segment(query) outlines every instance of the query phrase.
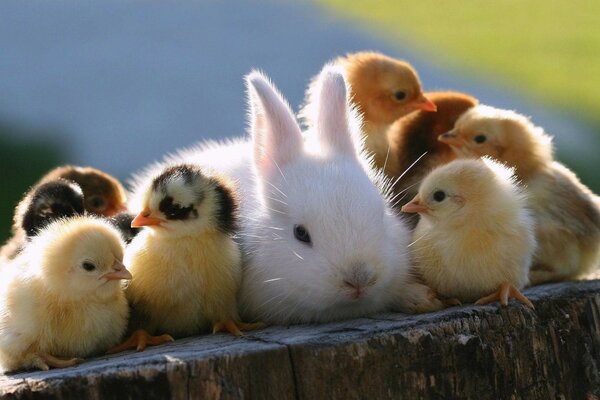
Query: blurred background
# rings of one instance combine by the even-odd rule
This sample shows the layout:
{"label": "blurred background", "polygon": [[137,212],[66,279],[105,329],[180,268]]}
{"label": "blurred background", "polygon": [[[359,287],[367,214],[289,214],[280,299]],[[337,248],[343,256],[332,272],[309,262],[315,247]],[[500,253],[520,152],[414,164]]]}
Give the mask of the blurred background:
{"label": "blurred background", "polygon": [[130,174],[169,152],[207,138],[224,138],[245,134],[246,117],[243,75],[257,67],[269,74],[296,110],[301,103],[307,83],[326,61],[348,52],[373,49],[411,62],[418,70],[425,90],[453,89],[471,93],[486,103],[523,112],[554,136],[559,158],[577,171],[587,185],[599,191],[600,97],[600,1],[516,0],[441,2],[437,1],[363,0],[270,1],[246,0],[164,1],[146,0],[3,0],[0,4],[0,241],[9,236],[13,208],[25,190],[50,168],[65,163],[96,166],[126,181]]}

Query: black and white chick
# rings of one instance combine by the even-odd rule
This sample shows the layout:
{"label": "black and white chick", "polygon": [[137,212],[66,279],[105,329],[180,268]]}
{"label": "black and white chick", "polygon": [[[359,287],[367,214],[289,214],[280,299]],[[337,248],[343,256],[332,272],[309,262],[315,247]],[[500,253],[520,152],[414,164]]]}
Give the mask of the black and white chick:
{"label": "black and white chick", "polygon": [[[242,279],[241,251],[232,237],[236,229],[238,203],[233,186],[226,178],[208,174],[196,166],[183,164],[166,168],[148,184],[138,215],[132,222],[132,227],[144,227],[126,249],[124,261],[129,265],[133,278],[126,292],[132,311],[130,331],[136,330],[128,340],[110,352],[114,352],[132,348],[141,350],[148,344],[159,344],[169,340],[171,335],[176,338],[210,332],[226,331],[239,336],[242,330],[256,329],[265,325],[260,323],[248,324],[240,321],[237,306],[237,295]],[[151,335],[162,334],[157,337]]]}

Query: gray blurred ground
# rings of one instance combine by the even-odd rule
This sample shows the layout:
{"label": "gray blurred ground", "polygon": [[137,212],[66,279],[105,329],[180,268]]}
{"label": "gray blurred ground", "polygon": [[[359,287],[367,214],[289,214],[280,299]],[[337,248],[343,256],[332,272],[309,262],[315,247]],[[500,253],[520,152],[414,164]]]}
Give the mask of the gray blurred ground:
{"label": "gray blurred ground", "polygon": [[220,138],[244,134],[246,114],[243,75],[255,67],[264,70],[275,82],[296,109],[300,105],[307,82],[326,61],[346,52],[373,49],[407,60],[415,65],[427,90],[456,89],[472,93],[486,103],[518,110],[527,114],[557,137],[557,147],[569,158],[597,167],[595,137],[587,126],[551,111],[534,106],[499,89],[440,68],[423,57],[406,43],[390,42],[350,22],[328,16],[314,4],[304,1],[139,1],[123,0],[81,1],[2,0],[0,4],[0,118],[51,128],[65,133],[57,141],[69,151],[69,162],[99,167],[122,178],[168,152],[206,138]]}

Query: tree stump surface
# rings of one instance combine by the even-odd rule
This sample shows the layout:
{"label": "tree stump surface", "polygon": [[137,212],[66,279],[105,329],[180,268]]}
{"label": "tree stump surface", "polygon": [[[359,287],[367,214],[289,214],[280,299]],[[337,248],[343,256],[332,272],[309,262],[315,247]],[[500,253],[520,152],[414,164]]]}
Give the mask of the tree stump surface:
{"label": "tree stump surface", "polygon": [[513,301],[505,308],[496,303],[485,306],[468,305],[422,315],[384,314],[371,317],[319,325],[272,327],[237,338],[224,334],[199,336],[180,340],[139,353],[129,352],[91,359],[76,367],[57,370],[0,375],[0,395],[2,399],[188,399],[210,398],[229,399],[384,399],[598,399],[600,392],[600,280],[541,285],[524,291],[535,305],[535,311]]}

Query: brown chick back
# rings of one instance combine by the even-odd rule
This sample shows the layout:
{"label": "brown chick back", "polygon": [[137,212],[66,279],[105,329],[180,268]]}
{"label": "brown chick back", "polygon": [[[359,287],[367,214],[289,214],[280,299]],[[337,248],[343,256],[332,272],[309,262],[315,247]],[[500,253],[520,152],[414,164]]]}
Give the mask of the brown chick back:
{"label": "brown chick back", "polygon": [[[126,200],[126,194],[125,190],[119,181],[114,177],[107,173],[92,167],[82,167],[70,165],[66,165],[55,169],[46,174],[36,185],[61,178],[76,182],[81,188],[84,194],[85,208],[87,212],[97,215],[108,217],[114,216],[125,208]],[[98,204],[100,198],[103,204]]]}
{"label": "brown chick back", "polygon": [[[478,100],[472,96],[458,92],[448,91],[446,92],[432,92],[426,93],[427,97],[437,105],[437,112],[419,111],[414,112],[400,119],[393,124],[388,132],[388,136],[390,143],[390,152],[385,171],[394,181],[404,173],[403,177],[396,182],[393,189],[398,196],[395,206],[399,209],[416,195],[418,188],[418,184],[433,168],[451,161],[456,158],[450,147],[438,141],[438,136],[452,129],[456,121],[464,112],[478,104]],[[414,163],[427,151],[427,154],[408,170],[410,166]],[[398,194],[406,189],[403,194]],[[397,201],[402,197],[402,201]]]}

